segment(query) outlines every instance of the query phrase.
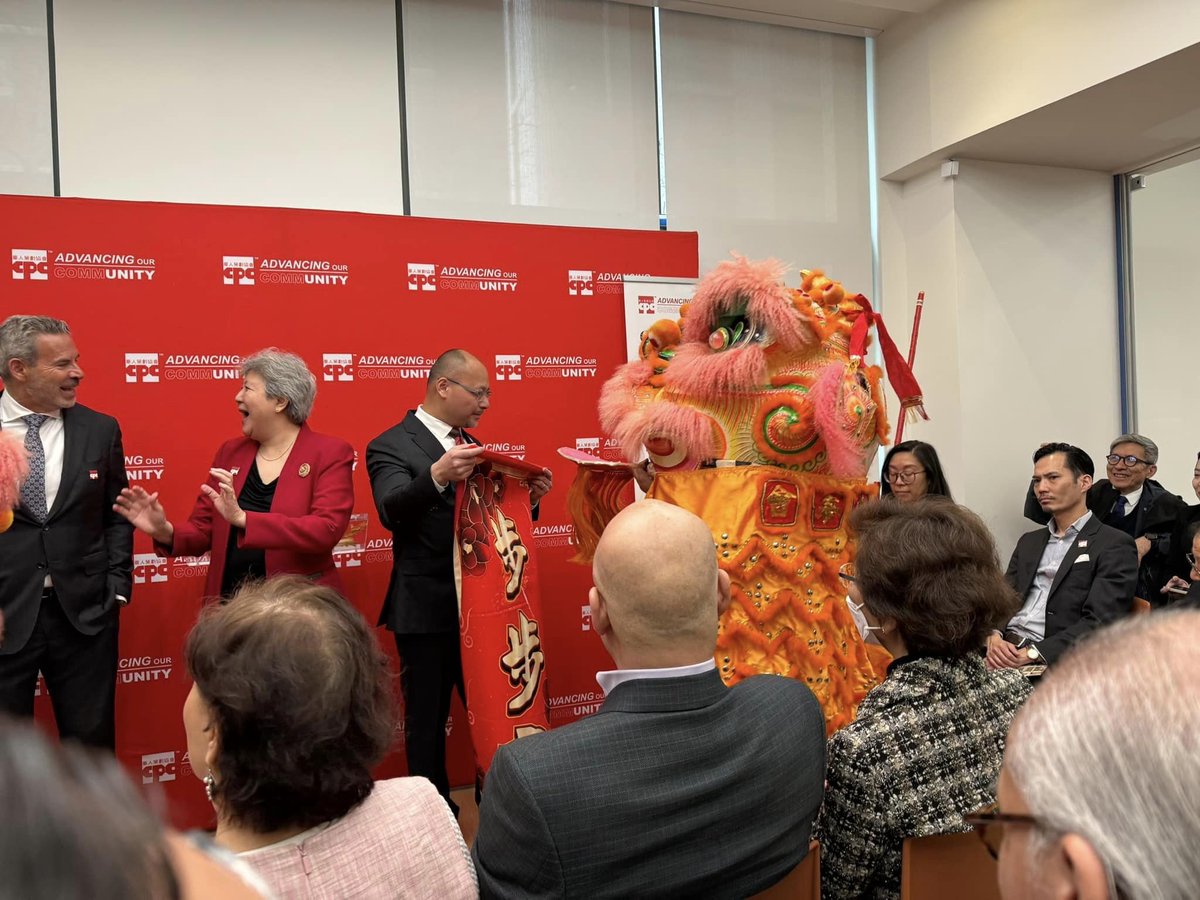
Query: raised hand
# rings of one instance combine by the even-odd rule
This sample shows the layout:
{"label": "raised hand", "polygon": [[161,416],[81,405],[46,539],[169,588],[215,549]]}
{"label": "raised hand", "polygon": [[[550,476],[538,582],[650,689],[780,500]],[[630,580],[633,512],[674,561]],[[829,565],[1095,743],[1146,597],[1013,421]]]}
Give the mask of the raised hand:
{"label": "raised hand", "polygon": [[158,492],[151,494],[139,485],[124,488],[117,497],[112,510],[125,517],[134,527],[148,534],[157,542],[170,545],[173,538],[173,525],[166,517],[164,509],[158,499]]}
{"label": "raised hand", "polygon": [[212,501],[216,511],[233,526],[237,528],[244,528],[246,523],[246,515],[240,506],[233,485],[233,473],[228,470],[214,467],[209,470],[218,483],[216,489],[207,484],[201,485],[201,491]]}

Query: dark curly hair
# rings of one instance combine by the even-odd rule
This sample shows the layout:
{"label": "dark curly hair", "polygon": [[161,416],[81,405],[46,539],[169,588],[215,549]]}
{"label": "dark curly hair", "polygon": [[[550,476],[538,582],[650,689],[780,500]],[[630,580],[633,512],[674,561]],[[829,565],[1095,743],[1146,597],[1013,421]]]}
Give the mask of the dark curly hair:
{"label": "dark curly hair", "polygon": [[964,656],[982,648],[991,629],[1002,626],[1021,607],[1021,601],[1005,579],[999,564],[995,543],[985,524],[976,514],[946,498],[924,497],[912,503],[871,503],[859,505],[850,516],[850,527],[857,533],[856,580],[866,606],[879,619],[894,618],[907,649],[912,654]]}
{"label": "dark curly hair", "polygon": [[373,788],[371,771],[387,751],[393,739],[393,695],[386,660],[364,618],[337,591],[295,575],[245,584],[228,604],[208,606],[187,638],[186,663],[200,695],[209,708],[218,732],[214,797],[230,820],[261,834],[287,827],[307,828],[343,816],[367,797]]}
{"label": "dark curly hair", "polygon": [[881,496],[888,496],[893,494],[892,486],[887,480],[886,476],[890,462],[897,453],[907,452],[913,454],[924,468],[926,477],[926,496],[933,495],[953,499],[936,450],[932,445],[921,441],[913,440],[900,443],[892,447],[886,455],[880,470],[880,480]]}

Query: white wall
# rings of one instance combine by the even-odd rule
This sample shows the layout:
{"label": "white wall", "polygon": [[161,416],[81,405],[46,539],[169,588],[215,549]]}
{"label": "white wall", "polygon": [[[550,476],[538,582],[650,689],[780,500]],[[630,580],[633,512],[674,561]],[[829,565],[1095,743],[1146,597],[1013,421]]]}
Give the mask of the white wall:
{"label": "white wall", "polygon": [[936,172],[888,189],[881,214],[883,274],[888,300],[884,311],[891,330],[906,349],[913,298],[921,288],[928,293],[915,371],[925,390],[931,421],[907,427],[905,436],[947,447],[944,460],[956,498],[981,514],[992,528],[1005,563],[1019,535],[1033,526],[1020,514],[1032,469],[1031,454],[1042,441],[1065,440],[1087,449],[1103,473],[1102,457],[1119,428],[1114,220],[1111,177],[1086,171],[963,161],[957,178],[943,181]]}
{"label": "white wall", "polygon": [[53,193],[52,143],[51,139],[49,61],[45,0],[0,0],[0,193],[45,195]]}
{"label": "white wall", "polygon": [[911,17],[884,31],[877,40],[878,139],[879,171],[884,176],[956,142],[1200,41],[1200,4],[1192,0],[976,0],[950,0],[921,16]]}
{"label": "white wall", "polygon": [[356,0],[334,3],[317,0],[56,0],[54,5],[62,195],[122,199],[326,208],[392,213],[401,212],[400,119],[395,17],[393,0]]}
{"label": "white wall", "polygon": [[1200,373],[1195,364],[1197,340],[1197,302],[1200,298],[1200,269],[1196,266],[1200,245],[1200,159],[1148,176],[1148,187],[1131,194],[1132,272],[1136,370],[1137,374],[1136,429],[1160,445],[1159,481],[1192,503],[1190,480],[1200,446],[1200,428],[1197,424],[1194,398],[1200,397]]}

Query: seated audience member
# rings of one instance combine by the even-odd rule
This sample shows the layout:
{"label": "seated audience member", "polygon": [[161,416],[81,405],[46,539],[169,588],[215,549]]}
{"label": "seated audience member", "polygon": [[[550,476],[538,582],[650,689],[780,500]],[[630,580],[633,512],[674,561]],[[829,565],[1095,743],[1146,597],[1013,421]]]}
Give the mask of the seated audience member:
{"label": "seated audience member", "polygon": [[190,758],[216,810],[216,844],[240,854],[280,897],[475,897],[477,890],[470,860],[456,822],[430,782],[422,778],[397,778],[373,784],[370,770],[382,759],[393,737],[392,698],[385,659],[363,617],[332,588],[293,575],[245,585],[228,604],[207,607],[186,641],[186,662],[195,683],[182,711]]}
{"label": "seated audience member", "polygon": [[87,753],[79,746],[53,743],[32,726],[0,718],[0,809],[4,810],[3,838],[0,842],[0,899],[8,900],[56,900],[79,897],[142,900],[217,896],[233,900],[263,896],[177,834],[167,834],[113,757]]}
{"label": "seated audience member", "polygon": [[[1193,544],[1195,536],[1200,528],[1200,504],[1183,507],[1178,514],[1171,534],[1166,571],[1167,580],[1160,590],[1163,598],[1170,602],[1188,591],[1190,583],[1197,579],[1193,562],[1187,559],[1188,552],[1194,553]],[[1200,455],[1198,455],[1192,478],[1192,487],[1198,499],[1200,499]]]}
{"label": "seated audience member", "polygon": [[[1183,500],[1154,481],[1159,453],[1157,445],[1150,439],[1138,434],[1123,434],[1112,442],[1107,460],[1107,478],[1093,483],[1086,498],[1086,506],[1102,523],[1125,533],[1135,540],[1139,568],[1135,595],[1154,603],[1162,602],[1161,589],[1167,578],[1168,553],[1172,529],[1179,514],[1185,507]],[[1051,517],[1040,505],[1032,487],[1026,498],[1025,516],[1040,524],[1047,524]]]}
{"label": "seated audience member", "polygon": [[778,676],[755,676],[727,688],[713,662],[719,613],[730,601],[729,576],[717,568],[711,534],[702,521],[682,508],[648,499],[627,507],[606,527],[595,554],[590,598],[593,626],[618,668],[596,676],[607,698],[594,716],[549,732],[523,738],[498,749],[486,779],[474,852],[483,897],[746,897],[782,880],[807,854],[812,821],[820,804],[825,756],[825,723],[819,704],[804,683]]}
{"label": "seated audience member", "polygon": [[1132,537],[1103,523],[1087,506],[1094,468],[1090,457],[1081,449],[1065,443],[1045,444],[1034,453],[1033,489],[1044,513],[1048,516],[1049,526],[1024,534],[1016,545],[1005,577],[1025,602],[1019,612],[988,640],[987,662],[990,668],[1009,668],[1054,663],[1068,647],[1096,628],[1127,614],[1131,609],[1138,572],[1137,552]]}
{"label": "seated audience member", "polygon": [[970,817],[999,861],[999,884],[1004,900],[1038,900],[1069,897],[1081,900],[1193,900],[1200,895],[1200,755],[1196,751],[1200,712],[1193,688],[1200,678],[1200,611],[1184,609],[1137,617],[1105,629],[1073,651],[1047,675],[1013,722],[998,788],[998,808]]}
{"label": "seated audience member", "polygon": [[890,496],[901,502],[912,501],[928,495],[940,495],[952,500],[951,492],[944,476],[936,450],[930,444],[913,440],[897,444],[886,455],[881,471],[881,497]]}
{"label": "seated audience member", "polygon": [[1019,602],[1003,579],[993,538],[977,515],[945,499],[933,498],[912,504],[877,503],[858,507],[849,521],[860,537],[856,563],[842,567],[852,602],[860,605],[873,631],[894,657],[885,679],[861,702],[855,721],[834,734],[829,742],[826,794],[818,830],[821,843],[821,896],[825,898],[899,898],[902,850],[905,838],[965,830],[962,815],[992,800],[1010,718],[1032,690],[1027,679],[1012,671],[988,672],[980,653],[990,629],[1013,612]]}

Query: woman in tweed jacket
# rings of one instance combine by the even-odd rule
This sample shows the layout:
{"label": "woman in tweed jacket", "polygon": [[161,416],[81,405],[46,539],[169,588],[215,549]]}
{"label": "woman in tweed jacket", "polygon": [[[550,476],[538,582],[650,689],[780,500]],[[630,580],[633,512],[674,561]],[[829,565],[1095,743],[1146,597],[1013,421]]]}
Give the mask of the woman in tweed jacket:
{"label": "woman in tweed jacket", "polygon": [[886,677],[861,703],[855,721],[831,736],[828,752],[826,792],[820,822],[822,897],[891,900],[900,896],[901,851],[904,838],[967,830],[961,816],[992,802],[1009,724],[1032,688],[1016,670],[987,671],[981,650],[991,629],[1014,613],[1021,603],[1005,582],[992,536],[977,515],[942,498],[929,498],[910,504],[880,502],[859,507],[850,520],[859,537],[857,563],[842,570],[851,602],[863,610],[870,630],[895,657]]}

